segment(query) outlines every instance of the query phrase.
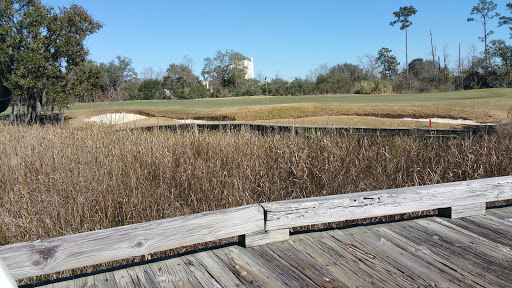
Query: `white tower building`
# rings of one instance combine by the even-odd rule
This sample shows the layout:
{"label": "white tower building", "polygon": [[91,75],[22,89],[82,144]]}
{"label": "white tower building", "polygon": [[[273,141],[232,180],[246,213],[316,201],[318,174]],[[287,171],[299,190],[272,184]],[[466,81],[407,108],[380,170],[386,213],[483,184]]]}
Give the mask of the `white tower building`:
{"label": "white tower building", "polygon": [[246,70],[246,74],[245,78],[248,79],[254,79],[254,72],[253,57],[246,57],[243,62],[243,66],[244,66]]}

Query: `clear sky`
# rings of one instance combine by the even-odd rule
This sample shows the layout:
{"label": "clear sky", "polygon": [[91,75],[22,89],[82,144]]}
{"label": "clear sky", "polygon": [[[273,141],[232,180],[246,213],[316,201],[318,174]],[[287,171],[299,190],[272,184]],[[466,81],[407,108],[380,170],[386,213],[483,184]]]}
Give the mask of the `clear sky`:
{"label": "clear sky", "polygon": [[[86,44],[90,51],[90,58],[98,62],[109,62],[119,55],[132,59],[134,67],[140,74],[145,67],[152,67],[156,70],[164,70],[172,63],[182,63],[186,54],[193,59],[194,72],[200,76],[204,58],[214,56],[217,50],[231,49],[244,55],[254,57],[254,75],[272,78],[277,75],[288,80],[298,77],[303,77],[323,63],[330,66],[347,62],[357,64],[359,57],[368,54],[376,55],[378,50],[383,47],[391,48],[403,67],[405,63],[405,32],[388,24],[394,20],[393,12],[404,6],[413,5],[419,12],[411,18],[413,25],[408,29],[409,61],[415,58],[431,59],[430,32],[431,28],[437,53],[442,58],[446,46],[450,67],[456,67],[458,59],[458,45],[461,44],[462,57],[467,57],[474,49],[478,53],[483,51],[483,43],[477,39],[483,35],[483,26],[479,23],[466,21],[477,0],[428,0],[414,1],[392,0],[324,0],[310,1],[294,0],[224,1],[128,0],[42,0],[46,4],[56,6],[67,6],[72,3],[83,6],[93,17],[105,25],[100,31],[88,38]],[[510,43],[508,28],[496,26],[498,21],[495,17],[489,27],[496,32],[490,39],[503,39]],[[495,0],[500,14],[511,16],[504,5],[512,0]]]}

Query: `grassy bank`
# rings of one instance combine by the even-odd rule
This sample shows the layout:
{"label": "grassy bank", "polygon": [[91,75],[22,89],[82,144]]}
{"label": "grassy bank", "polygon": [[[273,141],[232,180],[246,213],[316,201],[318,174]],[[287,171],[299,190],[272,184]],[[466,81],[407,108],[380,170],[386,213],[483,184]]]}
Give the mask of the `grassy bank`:
{"label": "grassy bank", "polygon": [[121,111],[173,118],[194,118],[231,119],[239,121],[249,121],[291,119],[310,117],[337,116],[370,116],[395,118],[400,117],[409,117],[430,118],[434,117],[471,119],[480,122],[502,122],[512,120],[508,114],[512,106],[512,89],[485,89],[479,90],[439,93],[384,95],[345,95],[323,96],[290,96],[266,97],[262,96],[215,99],[180,100],[158,100],[111,102],[80,104],[71,106],[67,114],[74,119],[83,119],[106,112]]}

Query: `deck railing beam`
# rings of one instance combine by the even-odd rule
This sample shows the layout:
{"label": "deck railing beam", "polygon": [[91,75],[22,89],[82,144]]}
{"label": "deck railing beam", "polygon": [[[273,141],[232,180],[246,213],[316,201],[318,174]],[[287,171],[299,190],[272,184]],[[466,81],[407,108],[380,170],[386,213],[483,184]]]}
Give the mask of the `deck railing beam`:
{"label": "deck railing beam", "polygon": [[35,276],[137,256],[193,244],[217,240],[234,236],[241,236],[242,243],[246,248],[289,239],[289,228],[307,225],[400,214],[435,209],[439,209],[440,215],[454,218],[485,214],[486,202],[512,199],[512,176],[500,177],[423,186],[355,193],[257,204],[201,213],[96,231],[3,246],[0,247],[0,260],[4,261],[13,277],[17,279]]}

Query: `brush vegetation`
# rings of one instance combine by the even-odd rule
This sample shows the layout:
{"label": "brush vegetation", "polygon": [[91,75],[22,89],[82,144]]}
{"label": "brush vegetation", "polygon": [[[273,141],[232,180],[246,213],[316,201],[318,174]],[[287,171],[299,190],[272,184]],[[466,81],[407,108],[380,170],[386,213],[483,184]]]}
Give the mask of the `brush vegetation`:
{"label": "brush vegetation", "polygon": [[0,152],[3,156],[0,172],[0,240],[2,245],[147,221],[261,202],[448,182],[512,174],[512,137],[508,134],[459,138],[429,138],[400,136],[346,135],[261,135],[251,132],[200,132],[192,130],[174,132],[163,130],[150,131],[118,130],[103,126],[25,127],[1,126]]}
{"label": "brush vegetation", "polygon": [[[173,132],[168,130],[131,130],[102,125],[28,126],[1,125],[0,154],[2,158],[0,175],[0,245],[22,242],[131,224],[201,212],[262,202],[421,185],[507,175],[512,175],[512,133],[462,138],[434,138],[345,134],[339,135],[309,133],[297,135],[286,134],[262,135],[249,131],[199,131],[192,129]],[[18,283],[23,284],[69,276],[160,256],[173,254],[236,240],[224,239],[130,259],[25,279]],[[347,223],[364,223],[374,220],[364,219]]]}

